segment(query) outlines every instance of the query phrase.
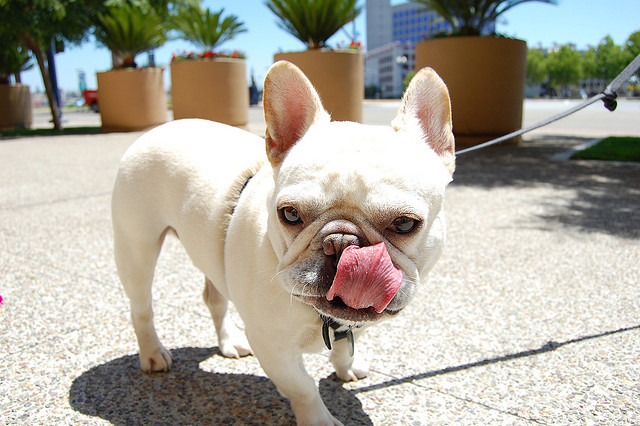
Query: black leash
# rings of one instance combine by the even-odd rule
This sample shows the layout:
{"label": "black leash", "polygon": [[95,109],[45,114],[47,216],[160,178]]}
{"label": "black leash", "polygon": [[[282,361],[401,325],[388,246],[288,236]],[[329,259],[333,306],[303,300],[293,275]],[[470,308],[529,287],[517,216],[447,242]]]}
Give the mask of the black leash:
{"label": "black leash", "polygon": [[606,108],[610,111],[614,111],[617,106],[617,90],[626,82],[640,69],[640,54],[633,59],[623,71],[614,78],[604,91],[588,99],[576,106],[564,112],[551,117],[526,128],[508,134],[481,144],[457,151],[455,155],[460,155],[487,147],[492,145],[497,144],[552,123],[568,116],[600,100],[602,100]]}

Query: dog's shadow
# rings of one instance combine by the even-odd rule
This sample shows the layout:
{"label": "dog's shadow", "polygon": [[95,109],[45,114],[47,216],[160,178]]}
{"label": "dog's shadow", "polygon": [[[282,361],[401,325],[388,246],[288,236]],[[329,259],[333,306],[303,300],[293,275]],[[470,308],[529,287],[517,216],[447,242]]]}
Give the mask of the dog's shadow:
{"label": "dog's shadow", "polygon": [[[219,348],[182,348],[171,351],[174,363],[170,372],[147,375],[139,371],[138,356],[134,355],[122,357],[90,369],[74,380],[69,393],[70,404],[74,410],[87,415],[99,417],[117,425],[148,424],[295,424],[295,418],[288,401],[279,395],[274,384],[268,378],[252,375],[216,373],[206,372],[199,367],[200,362],[212,356],[220,356]],[[371,421],[362,408],[362,404],[353,393],[343,388],[341,382],[332,378],[320,380],[320,392],[324,401],[336,418],[349,424],[372,425]]]}

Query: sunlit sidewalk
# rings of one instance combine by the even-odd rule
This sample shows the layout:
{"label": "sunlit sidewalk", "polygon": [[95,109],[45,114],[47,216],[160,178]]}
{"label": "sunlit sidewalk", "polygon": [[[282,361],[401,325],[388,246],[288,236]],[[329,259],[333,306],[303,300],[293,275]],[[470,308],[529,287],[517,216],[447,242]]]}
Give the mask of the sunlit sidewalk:
{"label": "sunlit sidewalk", "polygon": [[[638,111],[622,105],[619,111],[586,110],[573,121],[529,136],[523,145],[499,147],[462,156],[447,195],[448,245],[428,282],[404,313],[370,330],[356,350],[365,352],[372,363],[372,375],[356,383],[343,384],[334,377],[326,353],[307,357],[307,365],[330,411],[345,424],[405,425],[450,424],[636,424],[640,416],[640,266],[640,169],[639,165],[549,161],[554,156],[603,133],[640,134]],[[157,330],[176,361],[170,373],[148,376],[138,371],[137,344],[129,320],[129,308],[113,264],[109,198],[119,158],[140,133],[0,139],[0,342],[0,424],[294,424],[290,403],[280,397],[253,357],[236,360],[224,359],[216,347],[213,324],[201,299],[202,279],[175,239],[169,239],[159,261],[154,289]],[[365,105],[365,122],[386,125],[396,113],[392,103]],[[260,133],[260,108],[251,111],[251,130]],[[547,112],[528,108],[525,121]],[[393,160],[402,168],[401,155]]]}

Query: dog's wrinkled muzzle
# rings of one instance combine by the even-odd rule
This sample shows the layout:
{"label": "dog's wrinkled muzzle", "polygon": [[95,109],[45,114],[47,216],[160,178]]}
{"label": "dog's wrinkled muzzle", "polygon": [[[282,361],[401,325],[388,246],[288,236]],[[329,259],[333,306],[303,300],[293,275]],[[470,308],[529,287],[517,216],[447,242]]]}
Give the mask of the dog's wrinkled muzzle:
{"label": "dog's wrinkled muzzle", "polygon": [[403,280],[403,272],[394,265],[385,246],[384,241],[370,246],[362,247],[350,245],[343,249],[337,265],[337,271],[331,287],[325,297],[330,301],[339,296],[344,304],[354,309],[364,309],[373,307],[377,313],[383,312],[399,290]]}

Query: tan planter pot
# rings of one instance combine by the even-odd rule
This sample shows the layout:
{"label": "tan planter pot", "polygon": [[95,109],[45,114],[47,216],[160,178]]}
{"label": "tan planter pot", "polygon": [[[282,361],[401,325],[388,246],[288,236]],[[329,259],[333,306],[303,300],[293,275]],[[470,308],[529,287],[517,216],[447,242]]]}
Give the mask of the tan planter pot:
{"label": "tan planter pot", "polygon": [[362,122],[362,106],[364,95],[364,57],[361,52],[354,50],[345,50],[331,51],[318,49],[298,52],[279,53],[274,55],[274,61],[286,60],[298,66],[309,79],[317,91],[326,110],[331,114],[332,120],[337,121],[347,121]]}
{"label": "tan planter pot", "polygon": [[31,127],[32,123],[32,107],[29,86],[18,84],[2,84],[0,87],[0,129],[27,128]]}
{"label": "tan planter pot", "polygon": [[416,71],[427,66],[431,67],[441,76],[448,87],[451,96],[453,128],[457,144],[467,145],[481,143],[498,136],[504,135],[522,128],[522,112],[525,89],[527,45],[523,40],[489,37],[449,37],[420,42],[416,46]]}
{"label": "tan planter pot", "polygon": [[249,92],[246,76],[246,61],[242,59],[226,58],[219,59],[185,60],[177,62],[171,64],[171,88],[174,119],[191,118],[199,118],[211,120],[231,125],[243,125],[248,122]]}
{"label": "tan planter pot", "polygon": [[102,130],[107,131],[131,131],[147,129],[167,122],[167,102],[163,79],[163,68],[144,68],[142,69],[120,69],[97,73],[98,93],[98,102],[102,123]]}

